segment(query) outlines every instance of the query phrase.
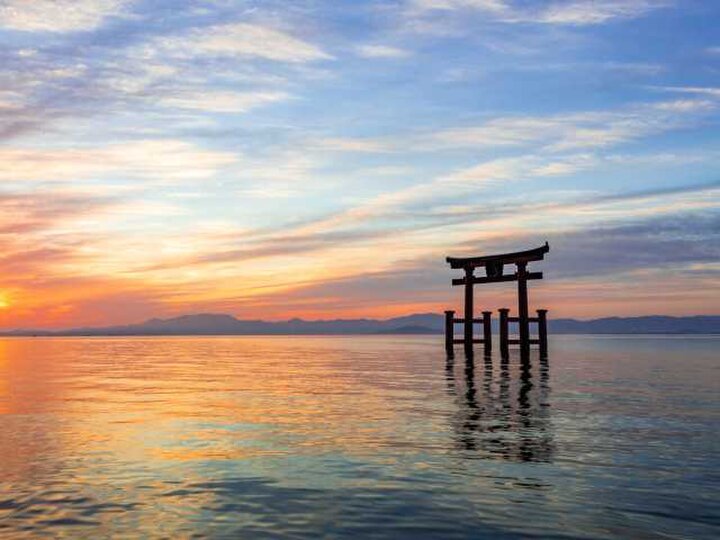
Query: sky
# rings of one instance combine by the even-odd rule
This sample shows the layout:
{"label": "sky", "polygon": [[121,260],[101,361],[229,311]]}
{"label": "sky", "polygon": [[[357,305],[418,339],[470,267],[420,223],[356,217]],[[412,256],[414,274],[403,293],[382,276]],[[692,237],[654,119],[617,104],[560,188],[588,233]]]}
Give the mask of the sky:
{"label": "sky", "polygon": [[[0,0],[0,328],[46,328],[115,324],[201,312],[228,313],[246,319],[386,317],[460,307],[461,293],[444,258],[528,249],[550,241],[549,255],[530,269],[545,271],[545,280],[530,283],[531,307],[548,307],[551,317],[716,314],[720,308],[720,3],[710,0],[398,0],[394,1]],[[515,305],[513,284],[478,286],[476,305],[483,310]]]}

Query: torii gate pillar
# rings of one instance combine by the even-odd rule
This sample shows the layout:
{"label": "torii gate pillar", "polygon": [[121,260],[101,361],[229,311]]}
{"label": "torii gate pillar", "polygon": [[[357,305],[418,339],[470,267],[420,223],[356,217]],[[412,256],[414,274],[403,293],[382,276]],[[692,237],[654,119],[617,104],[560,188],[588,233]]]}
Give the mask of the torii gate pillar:
{"label": "torii gate pillar", "polygon": [[517,272],[516,272],[518,283],[518,319],[520,348],[523,354],[527,354],[529,351],[530,340],[528,314],[527,270],[527,262],[520,262],[516,264]]}
{"label": "torii gate pillar", "polygon": [[473,277],[473,267],[465,267],[465,274],[464,299],[464,345],[466,352],[472,352],[473,348],[473,320],[474,316]]}

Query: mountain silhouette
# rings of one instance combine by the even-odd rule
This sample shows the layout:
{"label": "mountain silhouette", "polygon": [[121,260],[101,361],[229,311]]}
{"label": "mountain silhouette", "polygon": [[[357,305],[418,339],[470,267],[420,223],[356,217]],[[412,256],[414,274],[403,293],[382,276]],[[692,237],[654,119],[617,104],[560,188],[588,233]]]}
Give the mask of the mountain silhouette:
{"label": "mountain silhouette", "polygon": [[[0,332],[3,336],[83,336],[160,335],[309,335],[370,334],[441,334],[444,329],[444,317],[438,314],[422,313],[382,320],[364,319],[305,320],[296,318],[286,321],[240,320],[229,314],[202,313],[185,315],[167,319],[153,318],[142,323],[118,326],[74,328],[56,331],[23,329]],[[720,316],[693,316],[687,317],[645,316],[641,317],[613,317],[590,320],[562,319],[548,320],[549,332],[556,334],[720,334]],[[497,316],[494,316],[493,322],[496,329]]]}

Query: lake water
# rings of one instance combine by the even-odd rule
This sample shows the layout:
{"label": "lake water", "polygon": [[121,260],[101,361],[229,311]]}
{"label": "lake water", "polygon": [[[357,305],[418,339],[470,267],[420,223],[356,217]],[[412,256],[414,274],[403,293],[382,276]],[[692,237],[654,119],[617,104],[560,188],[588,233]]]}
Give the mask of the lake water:
{"label": "lake water", "polygon": [[558,336],[551,338],[549,362],[523,367],[515,356],[507,363],[479,356],[469,365],[459,349],[454,362],[447,362],[440,336],[358,337],[52,338],[0,340],[0,537],[101,537],[361,538],[720,538],[720,446],[719,441],[720,337],[642,337]]}

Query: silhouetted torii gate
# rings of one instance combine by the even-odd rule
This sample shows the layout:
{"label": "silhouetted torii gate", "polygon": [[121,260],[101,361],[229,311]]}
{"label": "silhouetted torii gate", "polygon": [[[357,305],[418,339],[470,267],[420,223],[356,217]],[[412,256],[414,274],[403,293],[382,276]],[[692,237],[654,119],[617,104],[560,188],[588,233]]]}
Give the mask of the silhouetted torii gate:
{"label": "silhouetted torii gate", "polygon": [[[455,311],[446,311],[445,336],[447,354],[453,354],[453,344],[463,342],[466,352],[472,352],[474,343],[483,343],[486,353],[490,352],[492,347],[491,336],[491,311],[483,311],[483,319],[474,319],[474,303],[473,286],[477,284],[518,281],[518,317],[509,317],[509,309],[505,308],[500,309],[500,336],[501,354],[507,357],[510,344],[519,344],[524,356],[528,353],[531,344],[538,344],[542,355],[547,355],[547,310],[537,310],[537,317],[529,317],[528,304],[527,281],[544,278],[542,272],[530,272],[526,269],[529,262],[544,260],[544,255],[550,250],[547,242],[542,246],[531,250],[486,256],[463,258],[447,257],[446,260],[452,269],[463,269],[465,276],[451,281],[453,286],[461,285],[465,286],[464,303],[464,316],[461,320],[454,317]],[[476,322],[483,322],[483,339],[474,339],[472,325]],[[508,328],[510,322],[517,322],[519,327],[519,339],[510,339]],[[464,323],[464,334],[462,339],[454,339],[454,323]],[[538,323],[538,339],[530,339],[530,323]],[[514,264],[517,271],[513,274],[504,274],[505,264]],[[485,267],[485,276],[477,278],[474,274],[474,269],[480,267]]]}

